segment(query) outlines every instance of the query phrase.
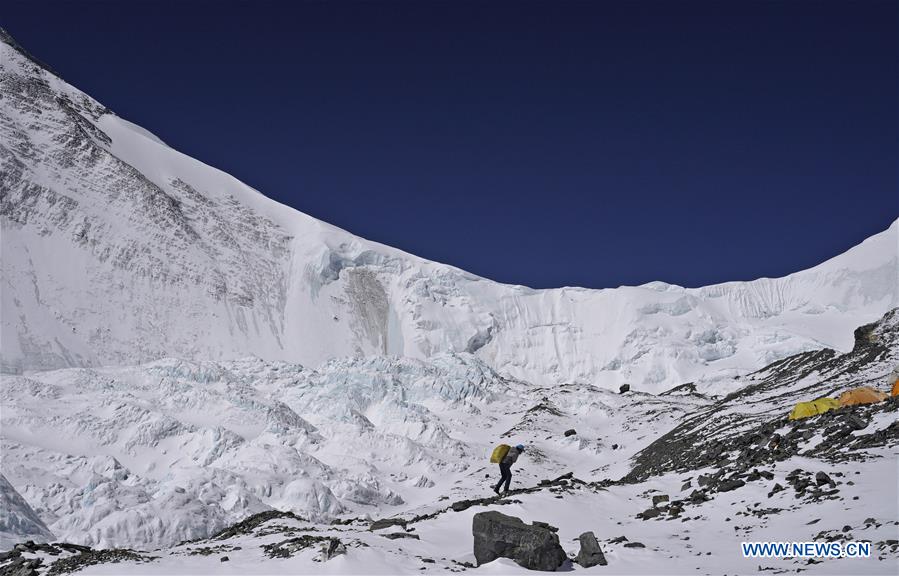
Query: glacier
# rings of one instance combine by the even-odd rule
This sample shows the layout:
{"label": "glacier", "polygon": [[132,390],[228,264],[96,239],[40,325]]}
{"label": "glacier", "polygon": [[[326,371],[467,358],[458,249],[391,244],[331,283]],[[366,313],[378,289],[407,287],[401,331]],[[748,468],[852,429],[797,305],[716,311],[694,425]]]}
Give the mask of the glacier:
{"label": "glacier", "polygon": [[810,269],[781,278],[729,283],[693,289],[657,282],[642,286],[595,290],[576,288],[538,290],[498,283],[358,237],[275,202],[232,177],[167,147],[159,138],[119,117],[33,60],[3,32],[0,59],[0,135],[2,254],[2,370],[14,373],[58,368],[140,364],[166,357],[231,360],[248,356],[315,366],[332,358],[386,355],[423,359],[446,353],[473,353],[503,375],[539,384],[582,383],[614,389],[624,383],[652,392],[715,375],[746,373],[794,353],[826,346],[848,351],[853,327],[875,320],[897,303],[897,223],[843,254]]}

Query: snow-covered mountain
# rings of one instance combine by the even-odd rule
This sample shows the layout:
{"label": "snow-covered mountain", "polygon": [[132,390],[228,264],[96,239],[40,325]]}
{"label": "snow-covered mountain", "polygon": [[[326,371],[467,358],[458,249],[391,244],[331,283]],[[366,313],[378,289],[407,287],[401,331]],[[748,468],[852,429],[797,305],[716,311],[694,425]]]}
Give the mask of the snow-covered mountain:
{"label": "snow-covered mountain", "polygon": [[[808,570],[815,573],[893,573],[899,551],[896,491],[899,398],[790,423],[785,416],[795,402],[865,384],[883,388],[898,359],[897,224],[823,264],[789,276],[690,289],[659,283],[605,290],[538,290],[500,284],[360,238],[274,202],[229,176],[173,150],[153,135],[125,121],[36,62],[0,30],[0,218],[2,222],[0,444],[0,572],[7,573],[182,573],[416,573],[472,570],[472,515],[488,509],[557,525],[566,553],[580,532],[596,531],[611,565],[596,572],[713,574]],[[867,538],[875,548],[871,558],[807,564],[804,559],[742,559],[740,540],[838,541]],[[487,499],[496,472],[487,455],[501,441],[529,446],[516,465],[512,497]],[[522,572],[511,560],[499,559],[477,570],[494,573]],[[343,550],[321,555],[318,547],[339,539]],[[370,520],[397,517],[386,531]],[[822,484],[808,479],[818,471],[831,475]],[[79,545],[138,549],[91,551]],[[13,541],[37,541],[3,553]],[[620,383],[632,384],[632,392],[614,393]]]}
{"label": "snow-covered mountain", "polygon": [[[800,568],[823,574],[893,574],[899,554],[896,492],[899,397],[877,404],[852,407],[794,423],[786,419],[795,402],[865,384],[883,388],[899,357],[899,308],[855,334],[855,347],[845,355],[827,349],[793,356],[736,382],[708,382],[682,386],[660,395],[636,392],[621,394],[588,385],[537,386],[500,377],[473,354],[443,355],[426,361],[380,357],[329,361],[315,370],[257,359],[223,362],[161,360],[138,367],[74,368],[4,377],[0,434],[3,473],[27,504],[59,541],[101,548],[134,548],[148,553],[84,552],[79,563],[129,561],[118,573],[176,574],[193,573],[412,573],[472,568],[472,514],[489,509],[558,525],[566,553],[578,550],[571,542],[581,531],[595,530],[608,557],[610,573],[741,574]],[[739,552],[740,541],[850,541],[868,539],[874,551],[869,559],[836,559],[812,568],[802,559],[744,559]],[[498,441],[528,443],[517,466],[510,499],[487,498],[498,475],[487,456]],[[319,564],[319,538],[338,537],[349,549],[343,557]],[[508,560],[483,570],[505,574],[525,571]],[[379,531],[370,520],[391,517],[403,522]],[[821,471],[834,485],[821,488],[813,477]],[[66,559],[36,550],[48,564]],[[553,483],[541,482],[567,473],[574,479]],[[31,531],[18,539],[51,539]],[[627,549],[628,541],[640,541],[646,549]],[[669,501],[657,507],[652,497],[662,495]]]}
{"label": "snow-covered mountain", "polygon": [[232,360],[248,356],[313,366],[332,358],[386,355],[424,359],[447,353],[472,353],[501,375],[538,384],[575,383],[614,388],[625,381],[642,390],[659,391],[684,382],[749,372],[790,354],[826,346],[848,351],[853,327],[874,320],[897,304],[897,224],[841,255],[811,269],[785,277],[688,289],[661,283],[602,290],[571,288],[540,290],[500,284],[360,238],[270,200],[230,176],[173,150],[155,136],[119,117],[30,58],[7,34],[0,36],[0,214],[2,218],[2,369],[8,373],[58,368],[138,364],[166,357],[206,360]]}
{"label": "snow-covered mountain", "polygon": [[1,473],[0,475],[0,550],[4,550],[25,539],[44,540],[51,540],[54,536],[35,512]]}

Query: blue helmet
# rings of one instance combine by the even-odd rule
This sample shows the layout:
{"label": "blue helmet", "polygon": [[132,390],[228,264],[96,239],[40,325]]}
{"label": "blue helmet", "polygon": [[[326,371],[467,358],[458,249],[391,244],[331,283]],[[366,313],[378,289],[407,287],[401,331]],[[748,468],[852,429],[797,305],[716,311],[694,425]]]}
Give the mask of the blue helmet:
{"label": "blue helmet", "polygon": [[525,448],[525,446],[521,444],[517,444],[519,445],[516,445],[516,449],[520,451],[523,451]]}

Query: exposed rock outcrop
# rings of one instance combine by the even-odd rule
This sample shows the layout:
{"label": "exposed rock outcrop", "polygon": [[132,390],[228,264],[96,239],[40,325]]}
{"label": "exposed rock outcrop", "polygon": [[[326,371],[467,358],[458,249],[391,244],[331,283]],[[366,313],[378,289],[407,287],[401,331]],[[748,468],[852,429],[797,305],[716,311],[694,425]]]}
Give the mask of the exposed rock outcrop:
{"label": "exposed rock outcrop", "polygon": [[478,566],[501,557],[511,559],[524,568],[536,570],[553,571],[563,564],[567,558],[556,533],[541,525],[527,525],[521,519],[493,511],[475,514],[473,521],[474,553]]}
{"label": "exposed rock outcrop", "polygon": [[607,562],[599,544],[593,532],[585,532],[579,536],[580,548],[579,552],[575,560],[579,565],[586,568],[598,565],[606,566]]}

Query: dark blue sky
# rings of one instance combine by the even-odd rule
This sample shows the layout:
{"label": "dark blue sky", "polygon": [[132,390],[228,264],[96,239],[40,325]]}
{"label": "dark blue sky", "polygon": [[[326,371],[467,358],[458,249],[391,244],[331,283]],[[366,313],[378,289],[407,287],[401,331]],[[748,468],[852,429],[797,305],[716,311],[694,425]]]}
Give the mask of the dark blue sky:
{"label": "dark blue sky", "polygon": [[6,0],[0,23],[38,58],[122,116],[154,132],[173,147],[232,174],[279,201],[365,237],[501,281],[544,287],[571,285],[610,287],[659,279],[689,286],[790,273],[825,260],[888,226],[899,214],[896,161],[899,156],[897,2],[675,2],[286,2],[53,2]]}

